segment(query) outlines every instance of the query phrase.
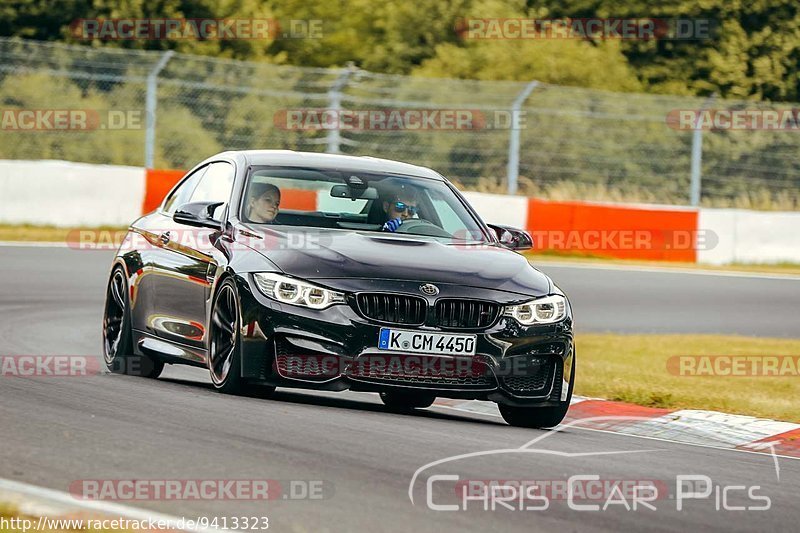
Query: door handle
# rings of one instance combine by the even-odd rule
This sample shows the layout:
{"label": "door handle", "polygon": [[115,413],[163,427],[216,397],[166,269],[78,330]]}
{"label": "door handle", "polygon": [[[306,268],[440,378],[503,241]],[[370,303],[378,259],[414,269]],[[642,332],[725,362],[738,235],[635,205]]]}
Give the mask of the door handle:
{"label": "door handle", "polygon": [[169,243],[170,239],[170,233],[171,232],[167,231],[160,234],[159,241],[160,239],[161,243],[165,245]]}

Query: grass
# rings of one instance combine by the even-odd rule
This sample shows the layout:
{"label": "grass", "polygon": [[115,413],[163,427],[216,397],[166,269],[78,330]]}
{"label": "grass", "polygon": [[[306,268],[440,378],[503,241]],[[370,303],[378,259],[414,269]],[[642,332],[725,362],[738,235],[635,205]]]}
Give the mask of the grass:
{"label": "grass", "polygon": [[767,377],[685,376],[673,375],[667,368],[667,361],[671,356],[692,355],[779,355],[800,356],[800,339],[781,339],[712,335],[647,335],[577,334],[576,339],[578,366],[576,394],[661,408],[688,409],[705,409],[796,422],[800,422],[800,376]]}
{"label": "grass", "polygon": [[74,228],[66,228],[51,226],[27,225],[14,225],[0,224],[0,241],[22,241],[45,242],[65,242],[68,240],[76,241],[79,235],[77,232],[82,230],[105,231],[110,232],[125,231],[127,227],[106,226],[87,228],[88,227]]}

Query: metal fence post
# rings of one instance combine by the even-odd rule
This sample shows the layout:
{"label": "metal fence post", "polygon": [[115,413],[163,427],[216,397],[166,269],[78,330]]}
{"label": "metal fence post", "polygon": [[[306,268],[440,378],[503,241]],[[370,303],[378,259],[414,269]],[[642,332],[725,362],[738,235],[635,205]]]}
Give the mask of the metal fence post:
{"label": "metal fence post", "polygon": [[341,108],[342,92],[346,86],[349,79],[355,70],[354,64],[350,61],[345,69],[343,69],[330,89],[327,94],[328,98],[328,111],[334,113],[337,127],[333,128],[327,130],[326,139],[326,152],[336,154],[340,153],[341,133],[338,124]]}
{"label": "metal fence post", "polygon": [[693,131],[691,159],[690,203],[690,205],[695,207],[699,206],[701,198],[701,188],[702,174],[701,170],[702,160],[702,150],[703,134],[702,129],[699,124],[702,113],[707,110],[710,104],[716,96],[716,92],[706,100],[697,115],[696,120],[695,127]]}
{"label": "metal fence post", "polygon": [[145,118],[146,122],[145,141],[145,168],[153,168],[154,163],[156,115],[157,99],[157,79],[159,74],[173,55],[174,51],[170,50],[165,53],[150,72],[147,77]]}
{"label": "metal fence post", "polygon": [[517,194],[518,184],[520,149],[520,130],[518,116],[522,105],[534,89],[539,85],[538,81],[529,82],[512,103],[512,118],[508,153],[507,172],[507,190],[508,194],[512,195]]}

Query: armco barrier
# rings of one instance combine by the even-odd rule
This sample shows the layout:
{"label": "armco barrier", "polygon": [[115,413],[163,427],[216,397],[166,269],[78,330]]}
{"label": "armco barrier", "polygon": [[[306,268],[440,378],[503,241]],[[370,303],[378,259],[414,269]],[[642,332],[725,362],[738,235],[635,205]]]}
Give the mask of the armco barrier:
{"label": "armco barrier", "polygon": [[[525,228],[533,234],[536,249],[629,259],[648,259],[723,264],[734,262],[771,263],[783,261],[800,262],[800,212],[762,212],[726,209],[698,209],[669,206],[627,205],[604,203],[554,201],[467,191],[465,195],[481,216],[489,222]],[[66,226],[71,227],[124,226],[142,214],[154,209],[185,172],[53,161],[0,161],[0,223]],[[283,191],[282,208],[313,209],[323,205],[312,191]],[[686,238],[696,234],[713,234],[713,239],[696,243]]]}

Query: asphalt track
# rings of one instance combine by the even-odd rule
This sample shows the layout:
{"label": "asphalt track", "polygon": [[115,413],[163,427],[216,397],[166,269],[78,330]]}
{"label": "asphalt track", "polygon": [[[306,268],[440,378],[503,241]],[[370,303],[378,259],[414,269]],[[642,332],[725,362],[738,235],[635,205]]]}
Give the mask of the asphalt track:
{"label": "asphalt track", "polygon": [[[691,531],[795,530],[800,500],[800,461],[779,459],[766,455],[714,449],[571,428],[559,433],[510,428],[496,418],[437,407],[412,416],[386,413],[374,395],[353,393],[325,394],[280,390],[272,400],[215,394],[202,370],[170,367],[158,381],[114,375],[64,378],[0,378],[0,477],[65,491],[78,479],[266,479],[322,481],[323,499],[295,501],[281,497],[271,502],[158,500],[125,503],[177,516],[197,517],[269,516],[272,531]],[[571,295],[582,331],[712,332],[791,337],[800,330],[795,309],[800,293],[798,281],[564,267],[542,266]],[[1,247],[0,252],[0,355],[99,354],[101,303],[111,254],[64,249]],[[566,480],[569,476],[595,474],[606,480],[652,480],[663,488],[653,510],[641,506],[635,512],[617,504],[604,511],[576,511],[565,500],[552,498],[548,510],[483,510],[481,502],[470,502],[467,511],[433,511],[426,504],[426,481],[431,473],[459,475],[460,479]],[[679,513],[675,496],[676,475],[707,475],[716,487],[708,499],[688,501]],[[760,486],[753,494],[770,498],[769,510],[723,510],[724,486]],[[486,450],[514,449],[543,434],[548,436],[525,452],[464,457],[421,472],[412,488],[414,505],[409,498],[409,485],[416,470],[433,461]],[[432,493],[435,503],[458,504],[452,483],[437,482]],[[728,505],[764,506],[738,489],[728,490]]]}

